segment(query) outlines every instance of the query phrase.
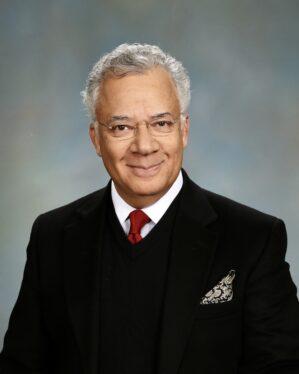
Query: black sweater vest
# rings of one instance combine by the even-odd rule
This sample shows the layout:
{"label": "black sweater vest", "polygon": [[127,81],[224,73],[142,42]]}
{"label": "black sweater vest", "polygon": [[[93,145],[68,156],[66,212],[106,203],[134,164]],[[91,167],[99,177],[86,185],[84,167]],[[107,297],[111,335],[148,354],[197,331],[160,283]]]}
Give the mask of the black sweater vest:
{"label": "black sweater vest", "polygon": [[101,312],[100,321],[100,374],[152,374],[156,373],[158,358],[161,318],[171,244],[172,231],[179,198],[178,195],[159,222],[143,240],[134,245],[129,242],[116,216],[111,199],[108,205],[104,244],[102,255],[102,275],[100,308]]}

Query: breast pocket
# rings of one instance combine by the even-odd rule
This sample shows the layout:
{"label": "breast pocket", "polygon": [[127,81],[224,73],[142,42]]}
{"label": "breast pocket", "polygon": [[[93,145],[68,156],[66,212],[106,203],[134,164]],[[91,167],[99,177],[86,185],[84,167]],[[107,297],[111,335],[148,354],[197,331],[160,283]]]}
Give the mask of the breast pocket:
{"label": "breast pocket", "polygon": [[210,319],[225,318],[229,318],[230,316],[239,315],[241,312],[241,307],[240,303],[239,303],[234,300],[226,302],[211,304],[199,304],[196,309],[195,314],[195,319]]}

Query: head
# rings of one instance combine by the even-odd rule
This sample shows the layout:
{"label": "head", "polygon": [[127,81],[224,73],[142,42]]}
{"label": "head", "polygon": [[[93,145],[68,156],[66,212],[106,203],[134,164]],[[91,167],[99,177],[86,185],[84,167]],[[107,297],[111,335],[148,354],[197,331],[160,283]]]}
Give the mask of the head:
{"label": "head", "polygon": [[[88,77],[86,89],[82,92],[83,100],[90,114],[92,122],[90,126],[90,136],[98,155],[102,157],[105,167],[113,180],[120,195],[131,205],[140,208],[150,205],[156,201],[168,191],[180,171],[183,157],[183,150],[187,143],[189,126],[189,118],[187,110],[190,99],[190,84],[188,75],[182,64],[156,46],[136,44],[122,44],[110,53],[105,55],[95,64]],[[115,124],[121,136],[115,136]],[[123,130],[131,134],[124,136]],[[164,132],[167,126],[169,131]]]}

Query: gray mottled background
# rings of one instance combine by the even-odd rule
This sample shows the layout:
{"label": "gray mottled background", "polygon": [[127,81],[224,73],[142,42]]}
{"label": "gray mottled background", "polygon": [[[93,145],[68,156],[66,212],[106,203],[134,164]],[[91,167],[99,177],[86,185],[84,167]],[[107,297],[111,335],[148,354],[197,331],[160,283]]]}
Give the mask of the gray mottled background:
{"label": "gray mottled background", "polygon": [[88,121],[80,101],[79,93],[83,86],[89,69],[99,56],[123,42],[144,42],[157,44],[184,62],[191,75],[193,96],[191,107],[191,137],[185,160],[185,169],[202,186],[284,219],[287,225],[289,236],[288,258],[295,283],[299,285],[298,222],[299,198],[299,70],[299,2],[295,0],[163,0],[82,0],[0,0],[0,127],[0,167],[1,183],[0,206],[0,348],[10,313],[19,290],[25,259],[25,250],[33,220],[40,213],[71,201],[104,185],[108,178],[88,139]]}

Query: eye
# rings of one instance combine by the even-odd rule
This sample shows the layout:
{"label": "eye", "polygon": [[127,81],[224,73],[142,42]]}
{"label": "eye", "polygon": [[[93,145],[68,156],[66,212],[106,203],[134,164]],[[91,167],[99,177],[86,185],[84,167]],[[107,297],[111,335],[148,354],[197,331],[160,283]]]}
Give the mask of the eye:
{"label": "eye", "polygon": [[123,123],[120,123],[116,124],[112,124],[108,127],[112,136],[122,138],[130,136],[134,134],[134,127],[128,124]]}
{"label": "eye", "polygon": [[160,120],[152,123],[151,126],[154,132],[159,133],[168,133],[172,131],[173,129],[174,122],[170,120]]}
{"label": "eye", "polygon": [[168,122],[166,121],[160,121],[155,124],[159,127],[164,127],[168,125]]}
{"label": "eye", "polygon": [[156,127],[161,127],[159,128],[168,127],[172,127],[170,126],[174,123],[172,121],[162,120],[160,121],[158,121],[153,124]]}
{"label": "eye", "polygon": [[114,132],[122,132],[130,130],[132,128],[128,125],[123,124],[120,124],[116,125],[112,125],[110,128],[111,131]]}

